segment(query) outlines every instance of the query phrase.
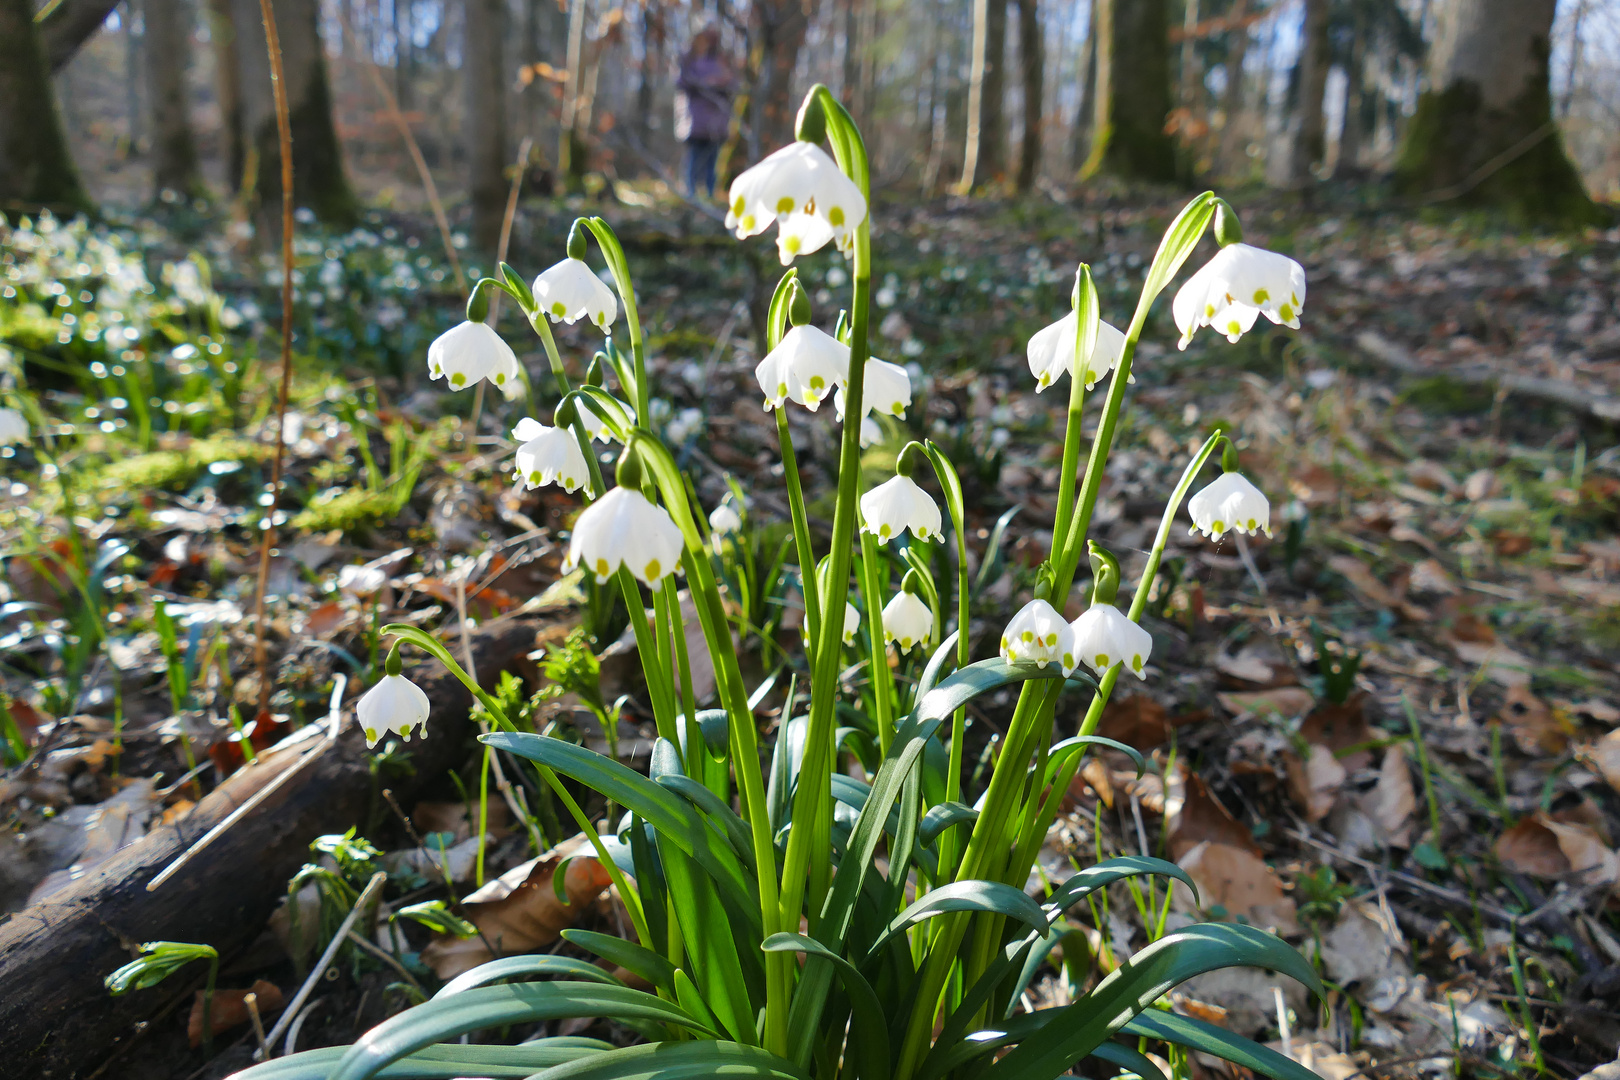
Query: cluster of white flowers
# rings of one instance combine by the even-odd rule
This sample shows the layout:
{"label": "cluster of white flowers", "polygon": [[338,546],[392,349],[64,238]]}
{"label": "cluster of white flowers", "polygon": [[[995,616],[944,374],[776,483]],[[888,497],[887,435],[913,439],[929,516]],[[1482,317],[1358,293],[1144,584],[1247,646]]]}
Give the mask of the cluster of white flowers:
{"label": "cluster of white flowers", "polygon": [[1029,602],[1009,621],[1001,637],[1000,656],[1007,661],[1058,665],[1066,678],[1082,661],[1100,676],[1116,663],[1123,662],[1131,672],[1145,680],[1145,664],[1151,653],[1152,639],[1150,634],[1109,603],[1096,603],[1072,623],[1066,622],[1051,604],[1041,598]]}
{"label": "cluster of white flowers", "polygon": [[741,240],[762,232],[774,222],[778,224],[778,246],[782,265],[790,265],[796,256],[816,252],[830,240],[846,255],[852,253],[855,230],[866,219],[867,202],[859,187],[843,173],[828,154],[813,143],[797,141],[773,153],[738,176],[730,188],[726,225]]}

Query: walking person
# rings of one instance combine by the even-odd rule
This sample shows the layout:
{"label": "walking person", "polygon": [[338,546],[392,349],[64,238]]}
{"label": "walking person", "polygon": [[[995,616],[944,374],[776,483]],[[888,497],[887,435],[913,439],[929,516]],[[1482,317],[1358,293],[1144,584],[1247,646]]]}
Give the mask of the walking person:
{"label": "walking person", "polygon": [[686,145],[686,188],[689,195],[696,197],[700,189],[705,196],[712,198],[716,182],[716,166],[720,148],[728,134],[735,78],[721,50],[719,30],[708,25],[697,33],[681,62],[675,102],[677,135]]}

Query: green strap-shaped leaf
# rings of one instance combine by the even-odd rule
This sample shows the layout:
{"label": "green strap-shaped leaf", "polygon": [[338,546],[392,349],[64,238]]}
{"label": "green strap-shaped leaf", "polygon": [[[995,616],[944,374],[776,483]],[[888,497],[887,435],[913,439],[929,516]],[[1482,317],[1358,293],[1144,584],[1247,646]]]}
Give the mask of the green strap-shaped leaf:
{"label": "green strap-shaped leaf", "polygon": [[384,1067],[424,1048],[477,1030],[560,1018],[613,1016],[615,1020],[670,1025],[713,1038],[719,1034],[682,1009],[651,994],[622,987],[572,982],[548,982],[485,986],[413,1007],[374,1027],[353,1044],[331,1072],[327,1080],[369,1080]]}
{"label": "green strap-shaped leaf", "polygon": [[790,267],[779,281],[773,293],[768,309],[766,324],[766,346],[767,352],[775,348],[786,333],[789,312],[788,307],[792,283],[797,279],[798,267]]}
{"label": "green strap-shaped leaf", "polygon": [[626,969],[652,984],[673,994],[675,966],[665,957],[638,944],[613,935],[571,928],[560,932],[565,940]]}
{"label": "green strap-shaped leaf", "polygon": [[1112,1040],[1105,1040],[1090,1055],[1133,1073],[1145,1080],[1167,1080],[1164,1073],[1150,1058],[1133,1048]]}
{"label": "green strap-shaped leaf", "polygon": [[1204,972],[1226,967],[1251,965],[1295,977],[1319,995],[1324,992],[1316,972],[1299,952],[1277,937],[1249,926],[1230,924],[1196,924],[1152,943],[1107,976],[1093,991],[1071,1005],[1030,1015],[1047,1017],[1038,1030],[1021,1039],[1018,1046],[984,1071],[981,1080],[1052,1080],[1080,1058],[1092,1053],[1102,1042],[1173,987]]}
{"label": "green strap-shaped leaf", "polygon": [[[732,1039],[752,1044],[758,1042],[756,994],[751,992],[749,972],[744,970],[744,950],[759,975],[758,932],[745,924],[737,924],[709,877],[701,872],[697,864],[672,844],[665,846],[662,836],[659,841],[673,911],[686,946],[685,967],[702,990],[706,1002]],[[763,997],[762,977],[752,987]]]}
{"label": "green strap-shaped leaf", "polygon": [[978,571],[972,584],[971,592],[975,597],[992,579],[992,575],[1000,562],[1000,551],[1003,545],[1007,530],[1013,517],[1022,509],[1021,505],[1014,505],[1001,515],[993,527]]}
{"label": "green strap-shaped leaf", "polygon": [[778,933],[766,939],[762,946],[765,951],[797,951],[831,964],[839,975],[851,1002],[851,1048],[855,1066],[854,1075],[864,1080],[888,1080],[890,1073],[888,1025],[886,1013],[870,984],[854,965],[812,938],[790,933]]}
{"label": "green strap-shaped leaf", "polygon": [[502,958],[485,963],[450,980],[433,997],[433,1001],[505,979],[546,975],[618,985],[623,984],[610,973],[594,964],[578,958],[553,955],[522,955]]}
{"label": "green strap-shaped leaf", "polygon": [[1145,773],[1146,763],[1140,752],[1126,744],[1103,736],[1089,735],[1070,737],[1050,747],[1043,785],[1051,782],[1058,772],[1068,761],[1072,755],[1081,752],[1088,746],[1104,746],[1125,753],[1136,767],[1138,779]]}
{"label": "green strap-shaped leaf", "polygon": [[976,822],[978,815],[978,810],[959,802],[947,802],[931,807],[924,816],[919,829],[919,841],[926,846],[931,846],[944,831],[958,824]]}
{"label": "green strap-shaped leaf", "polygon": [[1096,890],[1128,877],[1147,875],[1165,876],[1181,881],[1193,891],[1195,900],[1198,894],[1196,884],[1187,872],[1174,863],[1148,856],[1120,856],[1084,869],[1069,877],[1041,903],[1051,919],[1065,911]]}
{"label": "green strap-shaped leaf", "polygon": [[750,874],[754,867],[751,835],[745,822],[710,789],[688,776],[676,773],[660,776],[655,782],[685,797],[709,821],[722,829],[734,852]]}
{"label": "green strap-shaped leaf", "polygon": [[1124,1034],[1153,1038],[1212,1054],[1275,1080],[1320,1080],[1315,1073],[1298,1062],[1254,1041],[1203,1020],[1150,1008],[1133,1018],[1122,1030]]}
{"label": "green strap-shaped leaf", "polygon": [[[616,1049],[610,1042],[576,1037],[561,1037],[537,1040],[517,1046],[468,1044],[432,1045],[382,1068],[373,1075],[384,1080],[452,1080],[471,1075],[501,1080],[531,1077],[540,1071],[584,1057]],[[232,1075],[230,1080],[325,1080],[350,1047],[338,1046],[306,1051],[262,1063]]]}
{"label": "green strap-shaped leaf", "polygon": [[922,673],[917,685],[917,697],[919,701],[935,688],[946,664],[955,659],[959,631],[953,631],[943,639],[930,658]]}
{"label": "green strap-shaped leaf", "polygon": [[763,1080],[806,1080],[806,1074],[792,1063],[759,1047],[720,1040],[699,1040],[678,1043],[666,1042],[633,1046],[558,1066],[538,1075],[535,1080],[710,1080],[715,1077],[756,1078]]}
{"label": "green strap-shaped leaf", "polygon": [[1039,932],[1046,931],[1048,920],[1040,905],[1020,890],[1000,882],[981,880],[970,880],[950,883],[932,891],[908,907],[893,919],[869,951],[868,957],[878,954],[890,938],[918,922],[949,912],[988,912],[1012,918]]}
{"label": "green strap-shaped leaf", "polygon": [[[920,700],[915,715],[919,723],[944,720],[957,709],[981,694],[1009,685],[1035,679],[1061,679],[1061,673],[1049,666],[1031,663],[1010,664],[1004,660],[995,658],[974,663],[952,674]],[[1095,680],[1076,672],[1071,678],[1094,687]]]}

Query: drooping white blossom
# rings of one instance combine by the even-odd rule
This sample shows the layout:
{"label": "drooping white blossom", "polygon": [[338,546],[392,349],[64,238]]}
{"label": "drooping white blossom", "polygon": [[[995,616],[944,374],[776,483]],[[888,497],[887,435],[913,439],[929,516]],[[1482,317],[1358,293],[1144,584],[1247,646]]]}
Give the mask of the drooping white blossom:
{"label": "drooping white blossom", "polygon": [[1217,540],[1228,529],[1251,535],[1261,532],[1271,535],[1269,501],[1257,487],[1239,472],[1227,471],[1188,500],[1188,511],[1194,523],[1189,533],[1202,533]]}
{"label": "drooping white blossom", "polygon": [[537,306],[555,322],[561,321],[571,324],[585,316],[605,332],[617,315],[617,300],[612,289],[601,280],[582,259],[568,257],[539,274],[533,283],[532,290]]}
{"label": "drooping white blossom", "polygon": [[846,601],[844,614],[842,640],[846,646],[854,644],[861,620],[859,612],[852,603]]}
{"label": "drooping white blossom", "polygon": [[581,565],[594,573],[599,584],[623,566],[646,585],[653,586],[677,567],[685,540],[667,510],[651,502],[638,491],[618,486],[583,510],[576,521],[564,567],[567,572]]}
{"label": "drooping white blossom", "polygon": [[337,583],[339,590],[352,596],[363,598],[373,596],[387,584],[388,574],[381,567],[369,564],[344,566],[339,572]]}
{"label": "drooping white blossom", "polygon": [[887,643],[896,644],[901,652],[908,652],[915,646],[928,640],[933,628],[933,612],[928,603],[915,594],[902,590],[893,597],[883,609],[884,636]]}
{"label": "drooping white blossom", "polygon": [[779,249],[784,266],[798,255],[814,252],[831,240],[847,255],[853,251],[854,231],[866,217],[868,207],[859,187],[841,172],[834,160],[816,144],[797,141],[773,153],[738,176],[730,188],[726,225],[741,240],[764,231],[774,222],[780,222]]}
{"label": "drooping white blossom", "polygon": [[1145,664],[1151,653],[1152,639],[1150,634],[1128,618],[1111,604],[1095,604],[1071,624],[1076,655],[1100,677],[1116,663],[1123,662],[1127,670],[1145,680]]}
{"label": "drooping white blossom", "polygon": [[1009,662],[1057,663],[1066,677],[1077,665],[1073,628],[1051,604],[1044,600],[1036,599],[1026,604],[1007,624],[1000,641],[1000,656]]}
{"label": "drooping white blossom", "polygon": [[26,444],[30,438],[30,430],[26,419],[20,411],[9,408],[0,408],[0,446]]}
{"label": "drooping white blossom", "polygon": [[814,326],[793,326],[756,367],[755,374],[766,399],[766,411],[777,408],[790,399],[816,412],[820,404],[833,390],[846,384],[849,364],[849,348],[835,338]]}
{"label": "drooping white blossom", "polygon": [[726,501],[716,506],[709,516],[709,522],[712,533],[716,538],[740,532],[743,526],[742,518],[730,502]]}
{"label": "drooping white blossom", "polygon": [[[1073,373],[1078,332],[1078,314],[1072,309],[1066,316],[1034,334],[1026,345],[1030,371],[1037,380],[1037,394],[1055,382],[1063,375]],[[1124,333],[1106,321],[1099,321],[1095,345],[1091,354],[1082,364],[1082,379],[1087,390],[1092,389],[1122,358],[1126,340]],[[1132,375],[1128,381],[1135,383]]]}
{"label": "drooping white blossom", "polygon": [[514,352],[492,327],[482,322],[465,321],[441,335],[429,346],[428,361],[431,379],[445,378],[451,389],[463,389],[473,385],[480,379],[486,379],[499,388],[505,388],[519,379],[518,361]]}
{"label": "drooping white blossom", "polygon": [[532,418],[522,418],[513,430],[513,437],[521,443],[516,454],[514,478],[529,490],[556,483],[570,493],[585,485],[588,472],[588,465],[573,432],[563,428],[547,426]]}
{"label": "drooping white blossom", "polygon": [[[594,441],[607,442],[617,441],[617,437],[605,418],[589,398],[582,396],[575,401],[578,415],[585,428],[587,436]],[[636,419],[635,408],[624,401],[618,401],[619,406],[624,412],[629,423],[634,424]]]}
{"label": "drooping white blossom", "polygon": [[859,503],[865,531],[872,533],[882,542],[888,542],[909,527],[916,539],[938,541],[942,536],[942,518],[940,510],[928,494],[909,477],[897,475],[892,479],[862,495]]}
{"label": "drooping white blossom", "polygon": [[1264,313],[1271,322],[1297,329],[1306,294],[1306,278],[1303,266],[1290,257],[1242,243],[1226,245],[1182,286],[1172,303],[1172,313],[1181,336],[1177,346],[1184,350],[1198,328],[1209,325],[1235,343],[1253,326],[1259,314]]}
{"label": "drooping white blossom", "polygon": [[429,700],[423,690],[402,675],[386,675],[357,702],[356,714],[368,747],[373,748],[387,733],[398,733],[408,743],[414,729],[420,726],[422,736],[426,738],[426,726],[430,710]]}
{"label": "drooping white blossom", "polygon": [[[911,378],[905,367],[870,357],[865,363],[862,399],[863,420],[868,413],[875,411],[903,419],[912,399]],[[839,420],[845,420],[845,401],[848,387],[840,385],[835,395],[836,414]]]}
{"label": "drooping white blossom", "polygon": [[876,420],[869,415],[862,418],[859,434],[859,443],[862,449],[868,448],[881,442],[883,438],[883,430]]}

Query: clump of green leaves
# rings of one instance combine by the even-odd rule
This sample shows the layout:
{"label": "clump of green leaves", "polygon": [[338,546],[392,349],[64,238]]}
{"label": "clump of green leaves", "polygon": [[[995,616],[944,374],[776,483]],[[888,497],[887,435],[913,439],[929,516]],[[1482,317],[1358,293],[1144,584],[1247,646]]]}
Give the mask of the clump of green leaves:
{"label": "clump of green leaves", "polygon": [[213,946],[171,941],[146,942],[140,946],[141,955],[108,975],[103,982],[110,993],[116,996],[134,990],[146,989],[156,986],[193,961],[205,958],[209,964],[204,993],[204,1009],[202,1027],[205,1056],[212,1057],[212,1005],[219,965],[218,952]]}
{"label": "clump of green leaves", "polygon": [[114,461],[101,471],[98,478],[101,487],[116,490],[174,489],[189,483],[211,465],[224,462],[257,461],[267,459],[271,450],[268,446],[229,435],[220,435],[194,442],[183,451],[162,450]]}
{"label": "clump of green leaves", "polygon": [[1321,685],[1320,697],[1337,704],[1345,703],[1354,689],[1356,677],[1362,657],[1360,653],[1349,652],[1338,642],[1331,642],[1318,625],[1313,624],[1312,628]]}

